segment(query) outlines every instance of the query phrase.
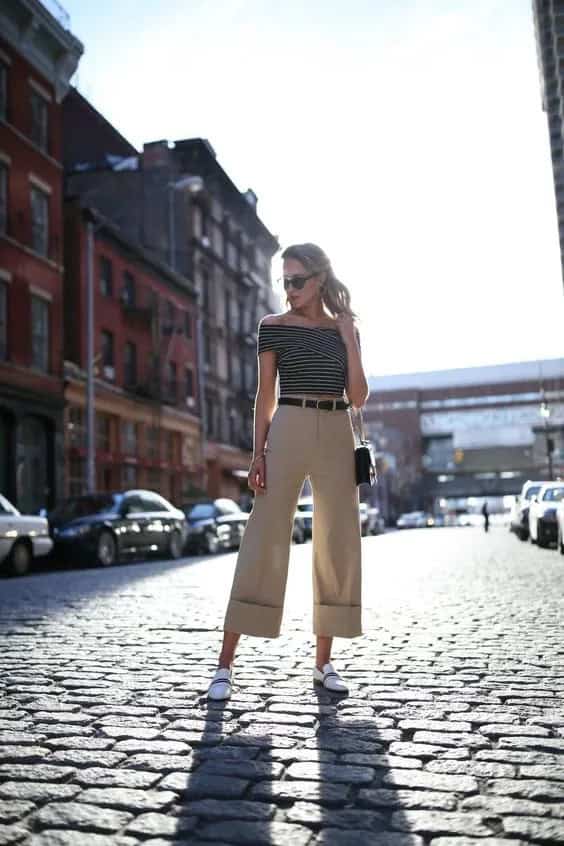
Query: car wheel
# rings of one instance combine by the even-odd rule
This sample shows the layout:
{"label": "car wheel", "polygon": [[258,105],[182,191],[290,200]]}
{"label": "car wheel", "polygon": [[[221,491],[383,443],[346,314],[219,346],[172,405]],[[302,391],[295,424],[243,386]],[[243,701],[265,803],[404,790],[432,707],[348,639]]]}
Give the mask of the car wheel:
{"label": "car wheel", "polygon": [[205,537],[203,546],[206,554],[213,555],[217,554],[220,545],[218,537],[212,533],[208,533]]}
{"label": "car wheel", "polygon": [[559,549],[561,554],[564,555],[564,536],[562,530],[559,529],[558,534],[558,543],[557,545]]}
{"label": "car wheel", "polygon": [[545,530],[540,523],[537,528],[537,545],[542,548],[547,548],[548,544],[545,533]]}
{"label": "car wheel", "polygon": [[118,557],[117,552],[117,544],[114,536],[109,530],[105,530],[100,533],[97,544],[96,553],[96,562],[99,566],[108,567],[116,563]]}
{"label": "car wheel", "polygon": [[168,556],[174,560],[178,559],[182,556],[183,550],[183,545],[181,533],[177,530],[174,530],[171,534],[169,539],[168,546]]}
{"label": "car wheel", "polygon": [[28,542],[24,541],[18,541],[13,547],[7,561],[8,571],[12,576],[23,576],[29,571],[32,561],[32,551]]}
{"label": "car wheel", "polygon": [[527,541],[529,536],[528,532],[524,529],[521,529],[516,533],[518,538],[522,541]]}

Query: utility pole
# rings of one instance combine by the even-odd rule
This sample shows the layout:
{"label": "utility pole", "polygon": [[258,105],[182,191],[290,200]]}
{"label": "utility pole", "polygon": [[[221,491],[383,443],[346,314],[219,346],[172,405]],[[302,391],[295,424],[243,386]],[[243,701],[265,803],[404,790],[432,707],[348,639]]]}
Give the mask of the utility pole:
{"label": "utility pole", "polygon": [[86,339],[86,368],[87,374],[86,397],[86,488],[88,493],[94,493],[96,486],[95,461],[96,442],[95,431],[95,416],[94,343],[95,324],[94,305],[94,220],[89,219],[86,225],[87,233],[87,265],[86,288],[86,310],[87,314]]}

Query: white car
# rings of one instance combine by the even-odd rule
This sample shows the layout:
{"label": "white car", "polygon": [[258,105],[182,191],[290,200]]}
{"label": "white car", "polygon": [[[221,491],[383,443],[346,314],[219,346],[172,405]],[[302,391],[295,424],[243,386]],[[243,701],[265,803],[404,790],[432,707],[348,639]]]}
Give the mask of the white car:
{"label": "white car", "polygon": [[422,511],[415,511],[402,514],[396,522],[396,526],[398,529],[421,528],[433,527],[434,521],[432,515]]}
{"label": "white car", "polygon": [[560,505],[564,500],[564,482],[549,482],[542,485],[537,495],[531,499],[529,511],[529,535],[531,543],[535,543],[541,547],[545,547],[552,543],[557,542],[557,534],[558,530],[557,513]]}
{"label": "white car", "polygon": [[13,575],[23,575],[29,570],[33,558],[47,555],[53,547],[53,543],[49,535],[48,520],[43,517],[22,515],[7,499],[0,494],[0,566]]}

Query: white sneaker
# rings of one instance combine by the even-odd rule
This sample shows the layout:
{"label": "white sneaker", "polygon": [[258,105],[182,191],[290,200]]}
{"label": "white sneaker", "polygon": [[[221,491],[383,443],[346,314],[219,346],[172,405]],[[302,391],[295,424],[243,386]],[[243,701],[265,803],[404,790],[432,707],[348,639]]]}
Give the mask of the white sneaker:
{"label": "white sneaker", "polygon": [[328,663],[323,666],[322,672],[316,667],[314,667],[313,674],[314,681],[321,683],[326,689],[335,692],[348,692],[348,686],[336,671],[331,663]]}
{"label": "white sneaker", "polygon": [[208,689],[207,695],[208,699],[217,700],[227,700],[231,695],[232,685],[232,681],[234,673],[233,669],[221,668],[216,671]]}

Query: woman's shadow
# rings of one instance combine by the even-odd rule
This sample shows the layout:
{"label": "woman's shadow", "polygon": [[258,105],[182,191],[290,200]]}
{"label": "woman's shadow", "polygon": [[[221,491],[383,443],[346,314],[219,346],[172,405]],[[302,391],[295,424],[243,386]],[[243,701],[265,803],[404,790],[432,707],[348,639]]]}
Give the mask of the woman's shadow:
{"label": "woman's shadow", "polygon": [[[394,792],[382,784],[382,778],[391,765],[386,750],[390,741],[396,738],[391,719],[378,717],[366,698],[360,697],[353,681],[349,695],[335,694],[312,682],[310,664],[290,668],[273,680],[270,661],[248,663],[238,657],[239,671],[231,700],[224,703],[210,702],[202,695],[198,703],[198,720],[202,721],[202,730],[194,745],[192,770],[169,779],[169,787],[182,790],[175,835],[179,842],[276,846],[280,844],[330,844],[334,846],[367,846],[384,842],[392,831],[399,836],[398,823],[399,802],[394,802]],[[396,814],[391,829],[391,812]]]}

